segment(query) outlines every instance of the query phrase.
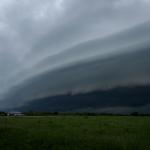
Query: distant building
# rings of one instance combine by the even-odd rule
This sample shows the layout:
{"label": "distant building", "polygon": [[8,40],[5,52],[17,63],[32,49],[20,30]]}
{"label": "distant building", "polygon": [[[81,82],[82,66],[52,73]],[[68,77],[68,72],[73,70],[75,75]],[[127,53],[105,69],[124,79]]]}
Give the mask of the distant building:
{"label": "distant building", "polygon": [[7,116],[23,116],[25,115],[21,112],[9,112],[8,111]]}

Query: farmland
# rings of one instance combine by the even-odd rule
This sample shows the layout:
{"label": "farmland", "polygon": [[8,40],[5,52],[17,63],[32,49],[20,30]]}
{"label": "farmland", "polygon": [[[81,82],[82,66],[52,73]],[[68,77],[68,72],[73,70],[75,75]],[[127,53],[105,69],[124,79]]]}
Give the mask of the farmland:
{"label": "farmland", "polygon": [[65,116],[37,117],[39,116],[33,117],[28,117],[25,116],[21,117],[0,117],[0,150],[61,150],[120,150],[150,150],[150,117],[143,117],[137,116],[139,117],[129,116]]}

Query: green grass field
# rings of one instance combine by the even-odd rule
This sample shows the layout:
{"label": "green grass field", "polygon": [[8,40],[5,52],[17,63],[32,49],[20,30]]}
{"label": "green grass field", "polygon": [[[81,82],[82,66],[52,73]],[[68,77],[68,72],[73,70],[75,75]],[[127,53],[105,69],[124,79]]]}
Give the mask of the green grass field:
{"label": "green grass field", "polygon": [[150,150],[150,117],[111,116],[65,116],[56,116],[52,117],[0,117],[0,150]]}

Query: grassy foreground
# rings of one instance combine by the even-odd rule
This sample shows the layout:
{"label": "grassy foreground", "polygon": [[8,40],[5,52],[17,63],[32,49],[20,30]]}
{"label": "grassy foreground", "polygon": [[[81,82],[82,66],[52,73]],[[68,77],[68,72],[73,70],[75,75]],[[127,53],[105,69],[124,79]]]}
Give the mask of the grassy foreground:
{"label": "grassy foreground", "polygon": [[92,116],[94,117],[86,116],[57,116],[53,117],[0,117],[0,150],[150,150],[150,117],[142,117],[108,116]]}

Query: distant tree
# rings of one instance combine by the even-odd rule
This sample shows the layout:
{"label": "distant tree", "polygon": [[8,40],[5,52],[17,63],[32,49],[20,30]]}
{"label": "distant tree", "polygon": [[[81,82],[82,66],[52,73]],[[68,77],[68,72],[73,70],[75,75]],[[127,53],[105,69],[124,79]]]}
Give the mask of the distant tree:
{"label": "distant tree", "polygon": [[7,113],[5,112],[0,111],[0,116],[7,116]]}
{"label": "distant tree", "polygon": [[129,115],[134,116],[138,116],[140,114],[137,112],[133,112]]}
{"label": "distant tree", "polygon": [[59,113],[58,112],[54,112],[54,115],[58,115]]}

